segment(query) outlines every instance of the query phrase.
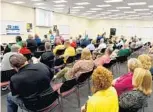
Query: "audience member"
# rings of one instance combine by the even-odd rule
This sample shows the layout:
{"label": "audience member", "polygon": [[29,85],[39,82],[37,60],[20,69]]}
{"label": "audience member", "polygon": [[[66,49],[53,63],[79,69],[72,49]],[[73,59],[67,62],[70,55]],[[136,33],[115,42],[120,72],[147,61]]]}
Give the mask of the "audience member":
{"label": "audience member", "polygon": [[100,66],[101,64],[101,66],[106,63],[109,63],[111,60],[110,56],[112,52],[112,49],[111,48],[107,48],[105,51],[104,55],[100,57],[95,60],[95,64],[96,66]]}
{"label": "audience member", "polygon": [[41,40],[38,34],[35,34],[35,40],[38,46],[41,44]]}
{"label": "audience member", "polygon": [[71,46],[75,48],[77,47],[77,44],[75,39],[72,39],[72,42],[70,42]]}
{"label": "audience member", "polygon": [[[10,86],[11,93],[8,94],[7,99],[7,112],[17,112],[18,108],[18,106],[21,106],[21,108],[27,108],[27,109],[32,111],[36,111],[40,109],[44,108],[50,105],[50,97],[49,95],[51,94],[52,90],[50,83],[53,77],[53,74],[51,70],[45,65],[41,63],[35,64],[28,64],[28,63],[25,58],[21,55],[12,55],[9,60],[11,64],[11,66],[18,72],[13,76],[11,77]],[[39,97],[40,96],[42,97]]]}
{"label": "audience member", "polygon": [[134,89],[132,91],[126,92],[121,95],[119,99],[120,103],[119,102],[120,106],[120,112],[138,112],[139,109],[141,109],[147,105],[147,100],[150,95],[151,95],[152,91],[152,79],[150,71],[142,68],[136,68],[134,72],[133,79],[132,77],[132,82]]}
{"label": "audience member", "polygon": [[44,39],[42,41],[43,43],[47,42],[50,42],[50,39],[48,39],[47,35],[44,35]]}
{"label": "audience member", "polygon": [[89,45],[88,45],[85,47],[91,51],[94,51],[95,50],[94,41],[92,40]]}
{"label": "audience member", "polygon": [[65,50],[63,55],[61,56],[64,57],[64,62],[66,62],[67,58],[70,56],[75,56],[76,55],[75,50],[73,47],[72,48],[69,41],[65,41],[64,45],[66,49]]}
{"label": "audience member", "polygon": [[20,46],[22,47],[22,40],[21,36],[16,36],[16,43]]}
{"label": "audience member", "polygon": [[98,34],[96,39],[96,43],[99,43],[100,41],[103,37]]}
{"label": "audience member", "polygon": [[27,42],[25,41],[22,42],[22,47],[19,51],[19,53],[24,54],[22,55],[27,54],[31,54],[31,52],[27,47]]}
{"label": "audience member", "polygon": [[142,39],[140,38],[139,38],[136,43],[136,46],[139,47],[143,45]]}
{"label": "audience member", "polygon": [[65,48],[64,44],[63,46],[61,42],[56,45],[58,46],[55,46],[55,48],[53,50],[54,55],[56,55],[56,52],[61,49],[65,49]]}
{"label": "audience member", "polygon": [[[66,67],[56,74],[56,78],[62,78],[63,80],[63,81],[71,79],[75,77],[79,77],[82,73],[84,73],[92,71],[94,67],[94,63],[92,59],[91,53],[90,53],[89,49],[85,48],[84,48],[81,55],[81,60],[77,61],[72,68],[70,67]],[[81,66],[84,65],[86,66]]]}
{"label": "audience member", "polygon": [[111,85],[113,78],[112,73],[107,69],[101,66],[98,66],[94,71],[92,75],[93,89],[92,88],[93,92],[93,96],[89,97],[89,99],[85,105],[81,108],[81,112],[118,112],[119,108],[118,98],[117,95],[116,91]]}
{"label": "audience member", "polygon": [[16,72],[14,69],[14,67],[13,69],[9,61],[10,56],[11,56],[18,53],[18,52],[20,48],[20,46],[16,44],[13,44],[11,47],[11,52],[9,52],[5,54],[4,54],[1,64],[1,72],[2,70],[1,75],[1,82],[9,81],[10,79]]}
{"label": "audience member", "polygon": [[105,43],[104,44],[104,40],[103,37],[100,41],[100,43],[97,49],[95,49],[99,52],[103,49],[105,49],[107,47]]}
{"label": "audience member", "polygon": [[127,63],[128,69],[129,72],[127,74],[123,75],[118,78],[114,80],[112,85],[114,86],[118,94],[119,97],[123,92],[129,91],[133,89],[132,81],[133,73],[136,68],[138,68],[142,67],[141,62],[135,58],[132,58],[128,60],[128,65]]}
{"label": "audience member", "polygon": [[30,34],[29,33],[27,41],[27,45],[28,49],[30,47],[36,47],[37,45],[36,41],[34,40],[32,35]]}
{"label": "audience member", "polygon": [[122,48],[123,49],[119,50],[118,54],[119,58],[121,56],[128,56],[132,53],[131,52],[128,46],[128,45],[125,44]]}
{"label": "audience member", "polygon": [[49,61],[54,59],[54,55],[51,51],[51,43],[50,42],[46,42],[45,45],[45,52],[41,55],[40,62],[45,63]]}

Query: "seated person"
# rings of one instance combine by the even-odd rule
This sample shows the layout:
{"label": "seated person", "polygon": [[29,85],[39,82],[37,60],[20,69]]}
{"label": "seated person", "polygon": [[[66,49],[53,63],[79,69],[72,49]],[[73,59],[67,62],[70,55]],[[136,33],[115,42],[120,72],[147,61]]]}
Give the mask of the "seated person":
{"label": "seated person", "polygon": [[75,48],[77,47],[77,44],[75,39],[72,39],[72,42],[70,42],[71,46]]}
{"label": "seated person", "polygon": [[111,72],[107,69],[101,66],[98,66],[94,71],[92,75],[93,89],[92,88],[93,94],[93,96],[89,97],[89,99],[85,105],[81,108],[81,112],[118,112],[119,108],[118,98],[115,88],[111,86],[112,80],[113,80],[113,76]]}
{"label": "seated person", "polygon": [[123,56],[129,56],[131,53],[130,48],[129,50],[128,45],[124,45],[120,51],[119,49],[118,56],[118,57]]}
{"label": "seated person", "polygon": [[16,36],[16,42],[21,48],[22,46],[23,42],[22,44],[22,40],[21,36]]}
{"label": "seated person", "polygon": [[22,47],[19,51],[19,53],[24,54],[22,55],[27,54],[31,54],[31,52],[27,47],[27,42],[25,41],[22,42]]}
{"label": "seated person", "polygon": [[53,50],[54,55],[56,55],[56,52],[60,49],[65,49],[65,48],[64,44],[63,46],[61,42],[57,44],[57,45]]}
{"label": "seated person", "polygon": [[50,39],[48,39],[47,35],[44,35],[44,39],[42,41],[43,43],[47,42],[50,42]]}
{"label": "seated person", "polygon": [[66,49],[65,48],[64,54],[60,57],[64,57],[64,62],[66,63],[67,58],[70,56],[75,56],[76,55],[75,50],[73,47],[72,48],[69,41],[65,41],[64,45]]}
{"label": "seated person", "polygon": [[41,40],[39,36],[37,35],[39,34],[35,34],[35,40],[38,46],[41,44]]}
{"label": "seated person", "polygon": [[118,94],[118,96],[121,96],[119,95],[126,91],[129,91],[133,89],[132,81],[133,73],[136,68],[142,67],[141,62],[138,60],[134,58],[132,58],[128,60],[128,65],[127,63],[128,69],[129,72],[126,74],[121,76],[113,81],[112,85],[114,86]]}
{"label": "seated person", "polygon": [[[66,67],[56,74],[56,78],[63,78],[63,81],[71,79],[74,77],[78,77],[83,73],[89,72],[93,70],[94,66],[94,62],[93,62],[91,54],[89,50],[85,48],[86,49],[83,49],[81,56],[81,60],[77,61],[72,68],[70,67]],[[83,66],[84,65],[86,66]]]}
{"label": "seated person", "polygon": [[97,49],[96,47],[96,49],[99,53],[101,50],[106,48],[107,46],[105,42],[104,44],[104,40],[103,37],[100,41],[100,43]]}
{"label": "seated person", "polygon": [[[35,64],[28,64],[28,61],[27,63],[26,58],[21,55],[17,54],[19,55],[12,55],[9,60],[11,64],[11,66],[18,72],[13,76],[11,78],[10,83],[10,87],[11,93],[8,94],[7,99],[7,112],[17,112],[18,110],[18,106],[21,106],[22,110],[26,108],[27,110],[36,111],[44,108],[50,105],[49,102],[50,99],[49,94],[53,91],[50,85],[50,83],[53,77],[53,73],[52,72],[48,67],[41,63]],[[36,109],[37,110],[32,110],[32,108]],[[40,97],[38,99],[38,96],[42,96]]]}
{"label": "seated person", "polygon": [[40,62],[45,63],[49,61],[54,59],[54,55],[51,51],[51,43],[50,42],[46,42],[45,45],[45,52],[41,55]]}
{"label": "seated person", "polygon": [[5,54],[4,54],[1,64],[1,72],[2,70],[1,75],[1,82],[9,81],[10,79],[16,72],[14,69],[14,67],[13,69],[9,61],[10,56],[15,55],[13,54],[18,54],[18,52],[20,48],[20,46],[16,44],[13,44],[11,47],[11,52],[9,52]]}
{"label": "seated person", "polygon": [[105,51],[104,55],[100,57],[95,60],[95,65],[98,66],[102,65],[106,63],[109,63],[111,60],[110,56],[112,52],[112,49],[111,48],[107,48]]}
{"label": "seated person", "polygon": [[142,64],[142,68],[146,69],[151,71],[151,74],[153,74],[152,67],[152,60],[150,56],[146,54],[143,54],[138,56],[138,61],[139,59]]}
{"label": "seated person", "polygon": [[147,100],[151,94],[152,92],[152,77],[150,71],[142,68],[136,68],[134,72],[134,74],[132,80],[133,90],[126,92],[122,94],[121,95],[119,99],[120,103],[119,102],[120,106],[120,112],[138,112],[139,109],[141,109],[147,105]]}
{"label": "seated person", "polygon": [[32,35],[30,34],[29,33],[28,38],[26,41],[27,41],[27,45],[28,49],[30,47],[36,47],[37,46],[37,42],[34,40]]}
{"label": "seated person", "polygon": [[85,47],[91,51],[94,51],[95,50],[94,41],[92,40],[90,44]]}

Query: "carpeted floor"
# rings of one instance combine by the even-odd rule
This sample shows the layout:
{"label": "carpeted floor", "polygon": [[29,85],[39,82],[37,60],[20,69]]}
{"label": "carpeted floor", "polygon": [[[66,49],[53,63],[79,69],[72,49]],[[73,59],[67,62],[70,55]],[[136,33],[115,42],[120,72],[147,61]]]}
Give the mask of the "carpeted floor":
{"label": "carpeted floor", "polygon": [[[77,100],[75,94],[72,94],[72,95],[65,99],[64,102],[64,112],[80,112],[80,108],[77,107]],[[89,87],[85,86],[80,89],[80,93],[81,105],[85,104],[86,100],[87,102],[88,96],[88,88]],[[6,105],[6,98],[8,91],[4,91],[6,92],[2,92],[1,103],[1,112],[7,112]],[[149,100],[148,101],[149,105],[146,109],[145,107],[145,112],[153,112],[153,94]],[[120,74],[128,73],[127,72],[127,70],[126,63],[122,64],[121,65],[121,71],[120,69],[121,73]],[[114,66],[114,70],[113,72],[114,78],[116,78],[120,76],[121,75],[117,75],[118,73],[117,74],[116,69]],[[59,108],[57,107],[55,110],[55,112],[60,112]],[[22,112],[22,109],[21,111],[20,108],[18,112]]]}

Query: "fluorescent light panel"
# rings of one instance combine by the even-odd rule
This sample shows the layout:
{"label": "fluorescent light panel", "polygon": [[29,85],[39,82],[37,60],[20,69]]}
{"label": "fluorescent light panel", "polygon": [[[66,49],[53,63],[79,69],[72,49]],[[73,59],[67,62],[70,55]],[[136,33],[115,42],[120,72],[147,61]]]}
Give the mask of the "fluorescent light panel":
{"label": "fluorescent light panel", "polygon": [[144,2],[135,2],[133,3],[128,3],[129,6],[140,5],[146,5],[148,3]]}
{"label": "fluorescent light panel", "polygon": [[18,4],[22,4],[26,2],[20,1],[15,1],[11,3]]}
{"label": "fluorescent light panel", "polygon": [[134,9],[134,11],[149,11],[149,9]]}
{"label": "fluorescent light panel", "polygon": [[59,0],[55,1],[52,2],[56,3],[66,3],[68,1],[64,0]]}
{"label": "fluorescent light panel", "polygon": [[107,0],[103,2],[109,3],[122,2],[124,1],[122,0]]}
{"label": "fluorescent light panel", "polygon": [[43,0],[30,0],[34,2],[42,1]]}
{"label": "fluorescent light panel", "polygon": [[33,5],[39,5],[37,6],[42,5],[46,5],[43,3],[36,3]]}
{"label": "fluorescent light panel", "polygon": [[53,8],[56,10],[63,10],[65,8]]}
{"label": "fluorescent light panel", "polygon": [[78,3],[74,3],[77,5],[89,5],[91,3],[87,2],[82,2]]}
{"label": "fluorescent light panel", "polygon": [[132,7],[115,7],[118,9],[130,9]]}
{"label": "fluorescent light panel", "polygon": [[95,5],[98,7],[108,7],[112,6],[108,4],[106,5]]}
{"label": "fluorescent light panel", "polygon": [[66,5],[60,4],[58,5],[53,5],[56,7],[64,7]]}
{"label": "fluorescent light panel", "polygon": [[150,5],[147,7],[152,8],[153,8],[153,5]]}
{"label": "fluorescent light panel", "polygon": [[77,6],[75,7],[71,7],[75,9],[81,9],[85,7],[81,6]]}
{"label": "fluorescent light panel", "polygon": [[121,10],[119,10],[107,10],[111,12],[117,12]]}
{"label": "fluorescent light panel", "polygon": [[123,12],[126,13],[137,13],[134,11],[125,11],[127,12]]}
{"label": "fluorescent light panel", "polygon": [[91,13],[97,12],[95,11],[85,11]]}

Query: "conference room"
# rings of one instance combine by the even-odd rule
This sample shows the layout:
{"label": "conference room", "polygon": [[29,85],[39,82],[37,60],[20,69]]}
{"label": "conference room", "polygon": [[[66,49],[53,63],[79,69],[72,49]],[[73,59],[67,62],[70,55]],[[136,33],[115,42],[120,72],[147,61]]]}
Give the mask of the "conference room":
{"label": "conference room", "polygon": [[0,20],[1,26],[0,32],[1,38],[0,47],[1,45],[1,59],[0,63],[1,71],[1,99],[1,112],[84,112],[152,112],[153,98],[152,88],[153,80],[153,0],[1,0],[0,4],[1,4]]}

